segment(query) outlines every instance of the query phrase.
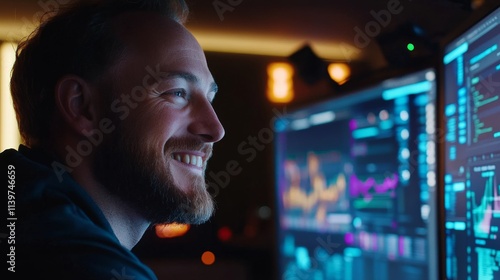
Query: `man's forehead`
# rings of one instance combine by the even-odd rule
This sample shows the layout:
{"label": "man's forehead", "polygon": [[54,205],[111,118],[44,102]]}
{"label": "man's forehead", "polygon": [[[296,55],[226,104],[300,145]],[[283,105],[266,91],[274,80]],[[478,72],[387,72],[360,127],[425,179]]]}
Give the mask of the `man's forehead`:
{"label": "man's forehead", "polygon": [[182,25],[174,21],[151,12],[136,12],[125,14],[117,18],[114,24],[118,34],[118,39],[123,45],[124,49],[121,57],[114,66],[114,69],[120,72],[124,71],[129,72],[141,73],[147,67],[154,68],[158,67],[163,72],[188,72],[198,77],[199,80],[206,82],[213,81],[213,78],[209,70],[204,52],[192,34]]}
{"label": "man's forehead", "polygon": [[118,38],[122,40],[125,45],[137,48],[141,48],[153,45],[156,46],[165,45],[174,49],[177,47],[191,46],[191,48],[199,50],[199,44],[192,34],[181,24],[173,20],[159,14],[152,12],[129,12],[119,16],[115,20],[113,26],[117,33]]}
{"label": "man's forehead", "polygon": [[193,63],[201,63],[206,68],[206,60],[205,55],[200,45],[191,33],[182,25],[172,20],[150,12],[137,12],[125,14],[116,19],[115,26],[118,38],[122,43],[124,47],[124,58],[131,58],[134,56],[147,61],[164,64]]}
{"label": "man's forehead", "polygon": [[123,26],[130,30],[137,28],[141,29],[150,24],[159,26],[164,25],[171,27],[175,26],[179,27],[183,27],[182,24],[168,17],[156,12],[150,11],[130,11],[117,15],[113,20],[116,27]]}

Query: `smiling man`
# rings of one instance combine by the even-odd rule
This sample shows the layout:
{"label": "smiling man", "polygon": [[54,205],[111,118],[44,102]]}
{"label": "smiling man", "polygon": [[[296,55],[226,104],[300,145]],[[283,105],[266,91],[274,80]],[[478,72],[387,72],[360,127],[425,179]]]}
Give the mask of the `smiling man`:
{"label": "smiling man", "polygon": [[4,151],[0,156],[4,170],[15,169],[16,211],[16,273],[32,273],[42,279],[134,279],[155,279],[155,275],[130,252],[150,225],[173,222],[198,224],[210,219],[214,207],[205,182],[205,169],[214,144],[223,137],[224,131],[211,104],[218,89],[210,72],[203,52],[197,41],[183,25],[188,13],[184,1],[150,0],[110,0],[106,1],[87,1],[64,7],[40,26],[19,48],[11,84],[13,98],[23,142],[18,151],[12,149]]}

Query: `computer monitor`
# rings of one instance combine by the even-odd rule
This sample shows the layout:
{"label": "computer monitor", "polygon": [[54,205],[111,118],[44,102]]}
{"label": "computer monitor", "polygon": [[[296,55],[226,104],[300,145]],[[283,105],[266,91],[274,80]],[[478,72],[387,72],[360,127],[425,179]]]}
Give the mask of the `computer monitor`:
{"label": "computer monitor", "polygon": [[420,69],[406,75],[384,81],[339,97],[295,109],[275,122],[275,154],[279,271],[279,279],[383,280],[396,279],[414,280],[437,279],[437,236],[435,211],[436,159],[435,127],[436,123],[435,85],[436,75],[434,69]]}
{"label": "computer monitor", "polygon": [[495,3],[495,7],[485,6],[484,10],[475,11],[470,22],[459,28],[444,41],[441,68],[443,78],[442,89],[442,122],[444,131],[442,150],[442,174],[440,181],[444,187],[443,203],[444,211],[443,223],[445,252],[445,269],[446,279],[462,279],[473,280],[500,279],[500,180],[500,45],[500,5]]}

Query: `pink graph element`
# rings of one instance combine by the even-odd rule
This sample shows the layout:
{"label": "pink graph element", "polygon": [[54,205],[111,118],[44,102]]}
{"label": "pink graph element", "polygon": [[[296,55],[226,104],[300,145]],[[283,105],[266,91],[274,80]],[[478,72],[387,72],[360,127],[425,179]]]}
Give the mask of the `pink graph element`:
{"label": "pink graph element", "polygon": [[[382,183],[378,184],[374,178],[370,177],[366,181],[362,181],[353,174],[350,177],[349,186],[349,190],[351,197],[357,197],[363,195],[365,199],[371,199],[373,195],[373,192],[369,192],[373,189],[375,193],[380,194],[395,190],[398,184],[398,177],[395,173],[390,177],[385,178]],[[392,196],[396,195],[393,192],[391,195]]]}
{"label": "pink graph element", "polygon": [[399,236],[398,244],[398,248],[399,254],[400,256],[404,256],[405,254],[405,238],[403,236]]}
{"label": "pink graph element", "polygon": [[349,232],[345,234],[344,239],[344,240],[347,245],[353,245],[355,241],[355,238],[353,233]]}
{"label": "pink graph element", "polygon": [[473,205],[473,209],[475,228],[475,232],[476,236],[485,238],[490,233],[490,229],[491,223],[493,217],[493,213],[498,213],[500,210],[500,196],[498,195],[497,188],[496,179],[493,174],[488,177],[485,185],[485,189],[484,194],[479,205]]}
{"label": "pink graph element", "polygon": [[478,228],[482,231],[480,232],[485,233],[489,234],[492,217],[492,210],[490,205],[488,205],[487,205],[485,210],[484,208],[484,215],[482,219],[482,220],[479,221]]}
{"label": "pink graph element", "polygon": [[350,119],[349,126],[351,131],[354,131],[358,126],[356,120],[352,119],[351,121]]}

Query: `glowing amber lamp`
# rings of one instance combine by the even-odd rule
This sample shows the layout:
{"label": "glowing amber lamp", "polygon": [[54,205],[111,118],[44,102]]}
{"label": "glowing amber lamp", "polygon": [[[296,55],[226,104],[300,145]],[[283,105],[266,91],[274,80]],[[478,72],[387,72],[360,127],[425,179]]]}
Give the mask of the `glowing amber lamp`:
{"label": "glowing amber lamp", "polygon": [[267,68],[268,80],[267,97],[270,102],[277,103],[288,103],[292,101],[294,96],[293,91],[293,83],[292,79],[293,75],[293,68],[290,64],[286,63],[270,63]]}
{"label": "glowing amber lamp", "polygon": [[157,225],[155,226],[156,234],[158,237],[163,238],[172,238],[181,236],[185,235],[190,228],[190,225],[187,224],[183,224],[174,223],[170,224],[163,224]]}
{"label": "glowing amber lamp", "polygon": [[343,63],[330,63],[328,67],[328,72],[330,76],[333,80],[339,84],[342,84],[346,82],[350,76],[351,73],[350,68],[347,64]]}

